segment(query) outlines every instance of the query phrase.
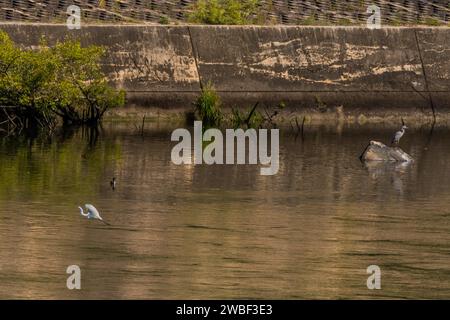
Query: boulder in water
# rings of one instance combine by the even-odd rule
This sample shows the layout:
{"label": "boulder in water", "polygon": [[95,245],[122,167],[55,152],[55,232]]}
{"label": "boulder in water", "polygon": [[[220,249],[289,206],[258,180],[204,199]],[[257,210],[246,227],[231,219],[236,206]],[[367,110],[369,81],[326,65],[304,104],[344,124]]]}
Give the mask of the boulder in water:
{"label": "boulder in water", "polygon": [[369,145],[366,148],[360,157],[360,161],[374,161],[397,162],[412,162],[413,158],[408,154],[398,147],[389,147],[382,143],[377,141],[370,141]]}

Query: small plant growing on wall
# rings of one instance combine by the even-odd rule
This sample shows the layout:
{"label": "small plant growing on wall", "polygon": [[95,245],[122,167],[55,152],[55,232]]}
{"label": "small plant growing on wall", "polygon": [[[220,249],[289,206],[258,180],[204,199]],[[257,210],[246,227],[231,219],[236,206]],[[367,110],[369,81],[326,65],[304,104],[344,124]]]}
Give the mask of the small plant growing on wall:
{"label": "small plant growing on wall", "polygon": [[211,83],[209,83],[204,86],[200,95],[197,99],[195,103],[195,111],[206,127],[218,126],[222,120],[221,103],[220,98]]}
{"label": "small plant growing on wall", "polygon": [[240,1],[236,0],[197,0],[191,7],[192,12],[189,16],[188,20],[194,23],[198,23],[220,25],[237,25],[252,24],[256,23],[259,18],[260,9],[259,11],[260,0],[244,0]]}

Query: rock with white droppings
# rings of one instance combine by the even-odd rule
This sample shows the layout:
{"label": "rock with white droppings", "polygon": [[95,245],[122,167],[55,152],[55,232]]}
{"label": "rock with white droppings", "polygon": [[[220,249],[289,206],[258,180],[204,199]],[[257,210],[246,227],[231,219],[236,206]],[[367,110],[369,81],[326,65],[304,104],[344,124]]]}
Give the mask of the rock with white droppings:
{"label": "rock with white droppings", "polygon": [[398,147],[389,147],[382,143],[377,141],[370,141],[369,145],[366,148],[360,157],[361,161],[376,161],[399,162],[412,162],[413,158],[408,154]]}

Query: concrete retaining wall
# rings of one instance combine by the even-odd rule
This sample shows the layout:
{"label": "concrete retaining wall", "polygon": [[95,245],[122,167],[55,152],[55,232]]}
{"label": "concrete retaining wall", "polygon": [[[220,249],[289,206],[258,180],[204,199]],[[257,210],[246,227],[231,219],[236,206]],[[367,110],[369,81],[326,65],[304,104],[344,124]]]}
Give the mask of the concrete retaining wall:
{"label": "concrete retaining wall", "polygon": [[109,51],[104,61],[104,69],[114,85],[127,91],[130,104],[165,107],[189,107],[203,85],[211,81],[227,104],[248,105],[254,102],[277,103],[281,101],[294,108],[312,107],[320,101],[329,106],[342,105],[347,109],[373,111],[396,109],[411,110],[430,108],[430,94],[438,112],[450,109],[450,28],[384,28],[376,31],[358,27],[329,27],[181,26],[115,26],[109,25],[85,26],[78,30],[68,30],[65,25],[25,24],[0,24],[0,29],[5,31],[18,43],[24,46],[38,45],[40,36],[45,35],[50,44],[67,37],[77,37],[85,44],[97,44],[106,46]]}

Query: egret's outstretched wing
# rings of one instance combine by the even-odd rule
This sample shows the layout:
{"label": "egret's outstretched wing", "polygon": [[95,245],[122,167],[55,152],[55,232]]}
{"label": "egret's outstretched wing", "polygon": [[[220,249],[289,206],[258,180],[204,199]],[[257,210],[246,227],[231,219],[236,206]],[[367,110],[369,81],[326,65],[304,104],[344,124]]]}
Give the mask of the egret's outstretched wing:
{"label": "egret's outstretched wing", "polygon": [[110,224],[104,221],[100,215],[98,211],[93,205],[89,204],[85,204],[86,209],[88,210],[89,216],[90,218],[97,219],[101,221],[107,225],[111,225]]}

